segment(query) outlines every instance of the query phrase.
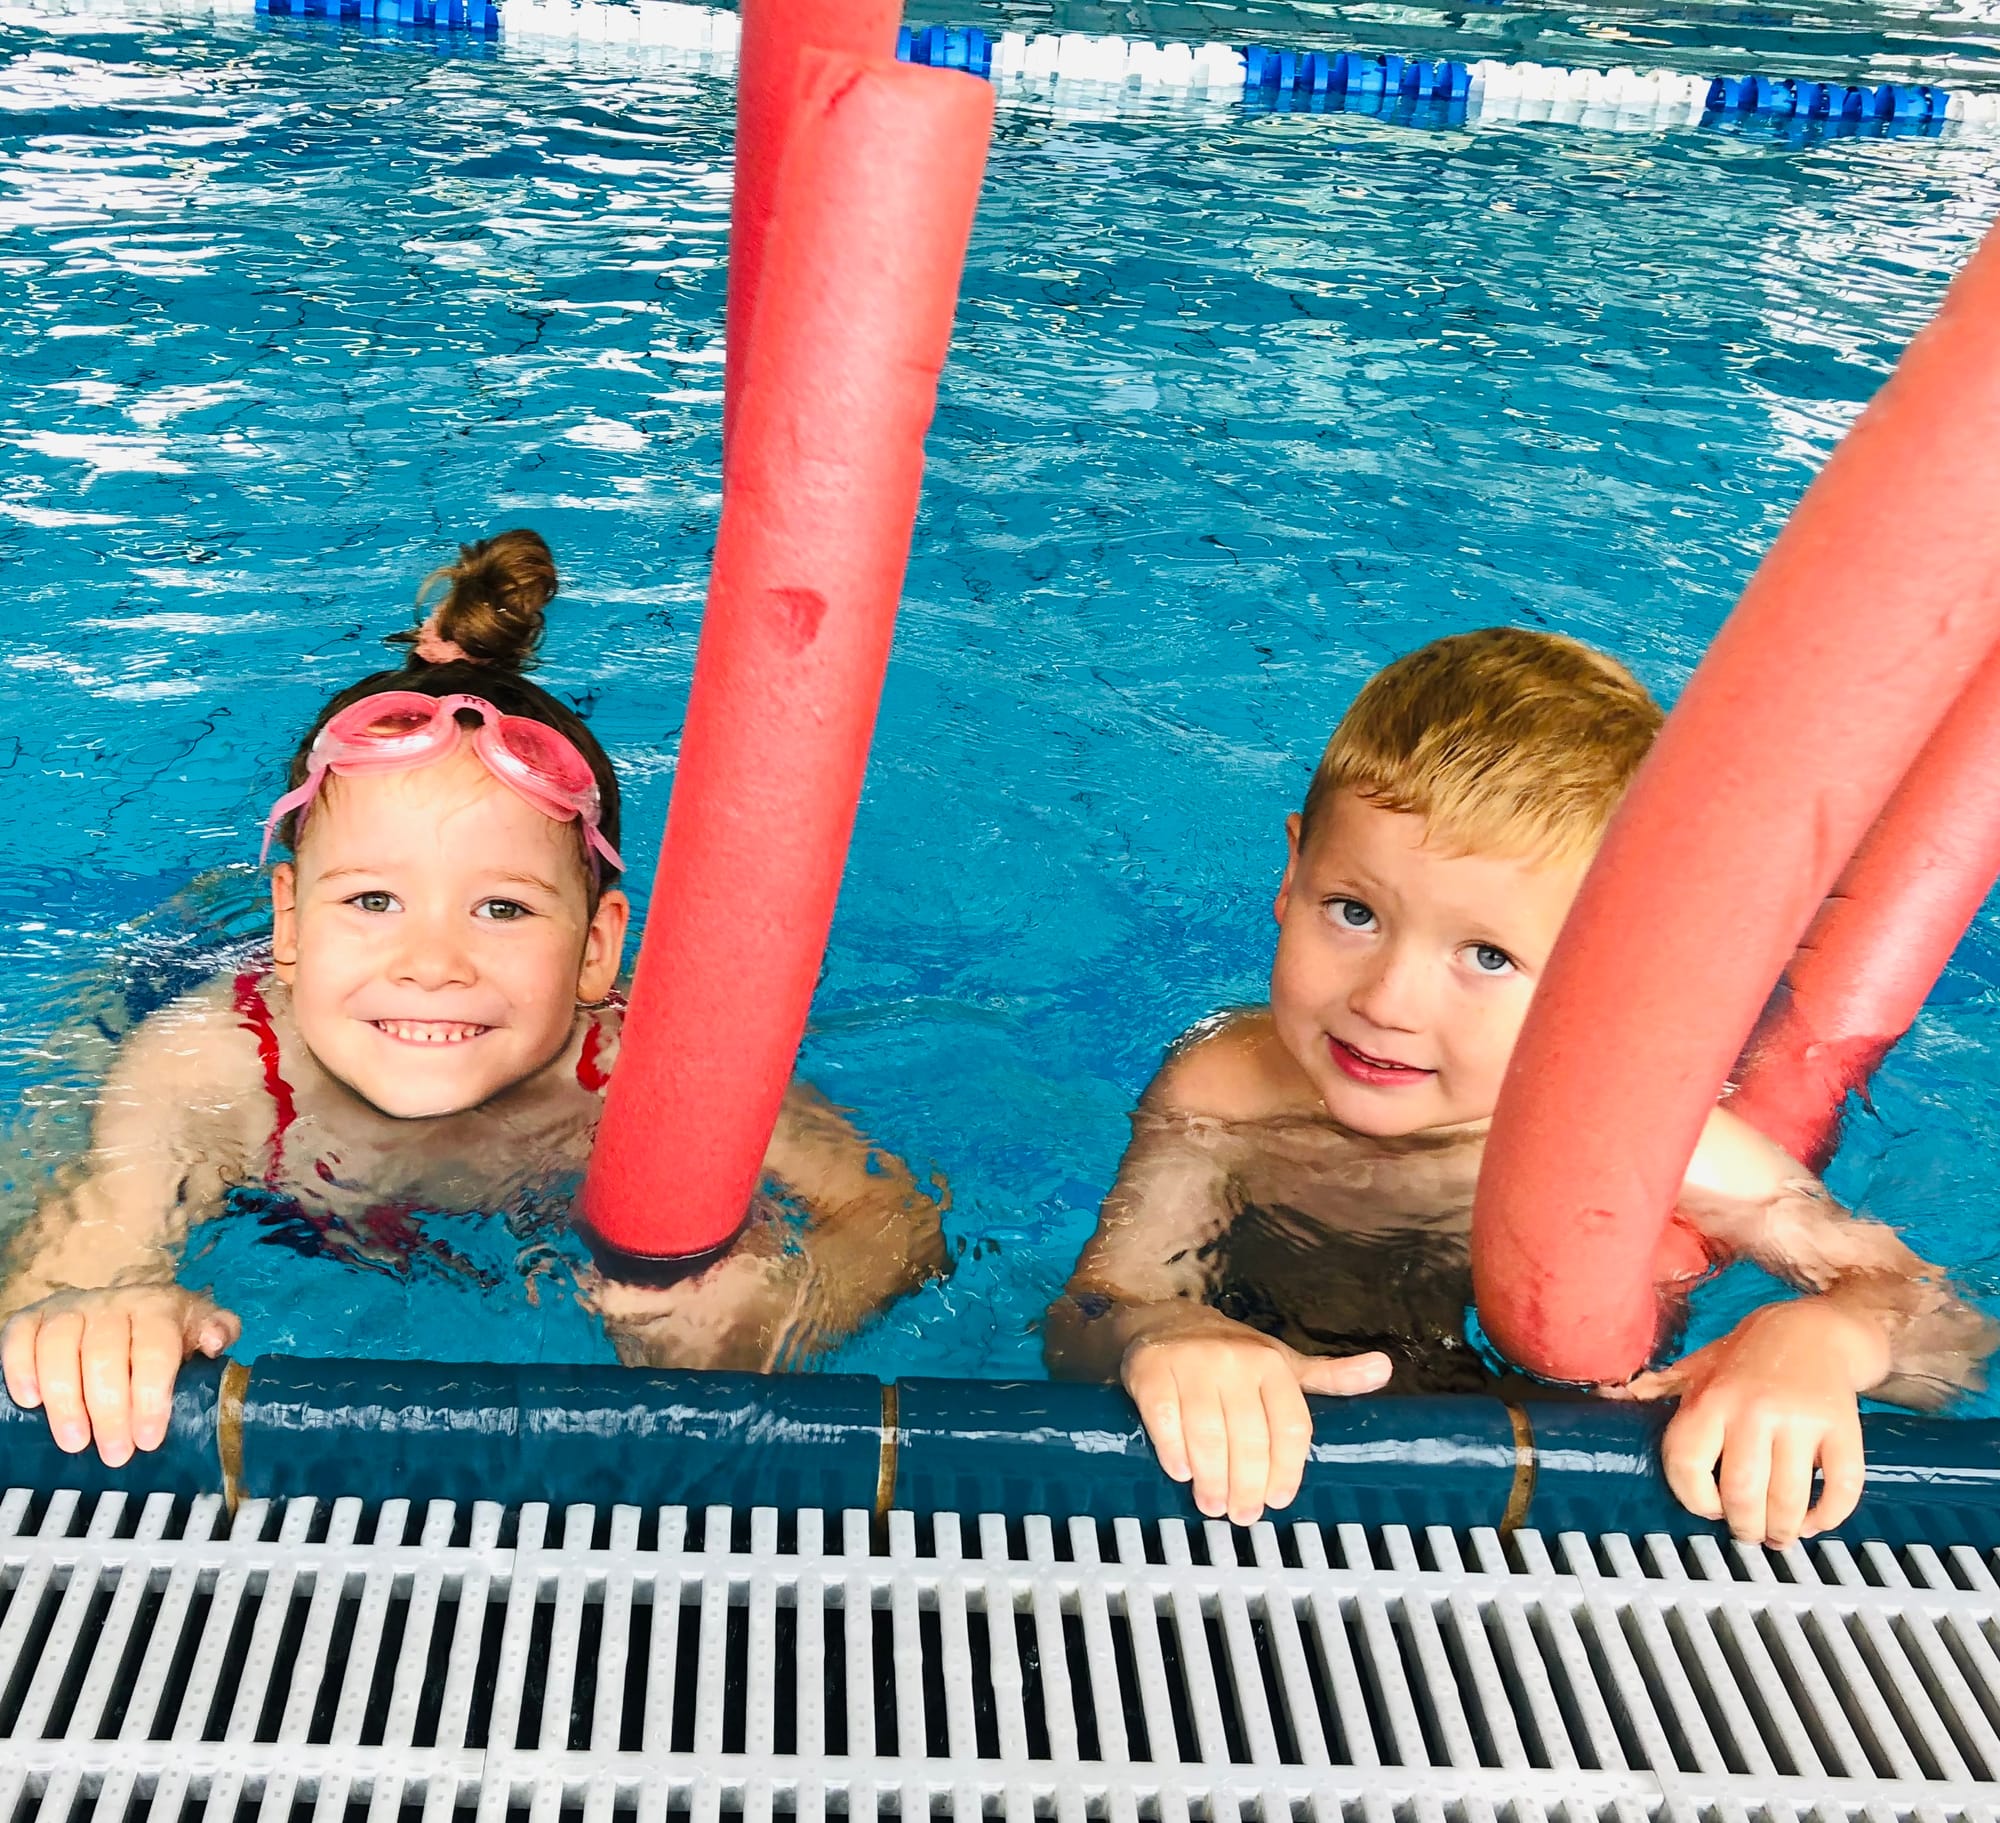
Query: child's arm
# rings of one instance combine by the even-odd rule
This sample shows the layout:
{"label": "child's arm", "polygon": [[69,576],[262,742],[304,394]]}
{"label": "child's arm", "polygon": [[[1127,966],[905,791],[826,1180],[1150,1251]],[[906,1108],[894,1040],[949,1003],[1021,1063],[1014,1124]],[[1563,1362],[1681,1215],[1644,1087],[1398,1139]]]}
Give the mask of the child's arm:
{"label": "child's arm", "polygon": [[1133,1141],[1065,1294],[1048,1313],[1045,1349],[1051,1373],[1071,1378],[1119,1378],[1133,1399],[1166,1473],[1188,1483],[1201,1512],[1248,1525],[1265,1509],[1288,1506],[1300,1485],[1313,1431],[1304,1393],[1354,1394],[1378,1389],[1391,1367],[1384,1356],[1308,1357],[1210,1307],[1207,1257],[1236,1215],[1228,1172],[1211,1141],[1198,1137],[1181,1103],[1202,1088],[1201,1075],[1227,1064],[1227,1053],[1189,1067],[1197,1048],[1170,1059],[1135,1112]]}
{"label": "child's arm", "polygon": [[1206,1304],[1212,1287],[1208,1259],[1232,1222],[1228,1177],[1213,1149],[1193,1138],[1184,1116],[1160,1109],[1161,1087],[1156,1081],[1132,1116],[1133,1136],[1068,1285],[1045,1319],[1045,1357],[1051,1372],[1065,1378],[1106,1381],[1120,1378],[1128,1355],[1138,1345],[1181,1333],[1228,1333],[1244,1329]]}
{"label": "child's arm", "polygon": [[[1812,1294],[1755,1310],[1727,1336],[1660,1372],[1642,1376],[1629,1389],[1635,1396],[1682,1398],[1662,1446],[1665,1472],[1677,1496],[1697,1514],[1727,1519],[1735,1535],[1780,1547],[1845,1521],[1859,1500],[1864,1472],[1857,1399],[1863,1393],[1928,1407],[1980,1382],[1980,1366],[2000,1331],[1953,1293],[1941,1271],[1917,1257],[1891,1229],[1843,1211],[1804,1167],[1724,1108],[1712,1115],[1687,1176],[1681,1207],[1708,1238]],[[1815,1466],[1824,1482],[1817,1503],[1811,1500]]]}
{"label": "child's arm", "polygon": [[766,1170],[809,1215],[802,1238],[811,1270],[809,1334],[828,1342],[852,1332],[873,1312],[947,1272],[942,1226],[943,1204],[923,1192],[904,1160],[872,1144],[839,1109],[809,1085],[795,1080],[788,1091],[765,1163]]}
{"label": "child's arm", "polygon": [[0,1335],[0,1365],[15,1403],[45,1409],[58,1446],[76,1453],[96,1439],[102,1460],[114,1467],[164,1440],[177,1370],[190,1352],[219,1353],[241,1333],[237,1318],[174,1281],[189,1223],[214,1213],[229,1173],[234,1129],[256,1118],[261,1085],[247,1041],[206,990],[149,1017],[122,1048],[102,1089],[88,1155],[43,1198],[8,1250],[0,1314],[11,1313]]}
{"label": "child's arm", "polygon": [[873,1312],[946,1270],[940,1205],[919,1189],[907,1164],[870,1144],[818,1091],[796,1081],[787,1093],[764,1167],[807,1215],[795,1254],[784,1250],[785,1232],[771,1224],[752,1228],[714,1267],[670,1287],[652,1288],[595,1279],[588,1290],[622,1359],[630,1364],[768,1371],[784,1364],[793,1350],[810,1351],[843,1339]]}

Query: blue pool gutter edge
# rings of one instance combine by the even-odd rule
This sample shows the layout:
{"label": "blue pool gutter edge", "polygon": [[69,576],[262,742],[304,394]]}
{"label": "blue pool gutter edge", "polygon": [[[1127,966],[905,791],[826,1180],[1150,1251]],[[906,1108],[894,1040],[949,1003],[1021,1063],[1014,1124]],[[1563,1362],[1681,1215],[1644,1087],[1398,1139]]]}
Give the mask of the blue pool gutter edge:
{"label": "blue pool gutter edge", "polygon": [[[604,1367],[319,1360],[267,1356],[250,1363],[196,1360],[182,1372],[166,1444],[119,1469],[57,1450],[43,1417],[0,1398],[0,1482],[37,1489],[276,1499],[299,1497],[698,1507],[712,1505],[1199,1521],[1187,1489],[1161,1474],[1127,1397],[1116,1387],[1062,1383],[755,1375]],[[1660,1477],[1658,1446],[1668,1407],[1581,1400],[1514,1403],[1481,1396],[1314,1399],[1315,1448],[1298,1498],[1282,1517],[1316,1522],[1685,1535],[1719,1532],[1678,1505]],[[2000,1546],[2000,1422],[1868,1415],[1869,1491],[1842,1535],[1905,1544]]]}

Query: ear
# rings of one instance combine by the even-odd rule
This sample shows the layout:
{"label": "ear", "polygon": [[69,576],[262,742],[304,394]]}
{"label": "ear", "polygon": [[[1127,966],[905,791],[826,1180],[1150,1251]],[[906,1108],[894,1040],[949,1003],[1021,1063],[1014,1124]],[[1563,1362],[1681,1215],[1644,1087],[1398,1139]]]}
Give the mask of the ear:
{"label": "ear", "polygon": [[630,920],[630,901],[623,892],[613,888],[602,895],[588,928],[578,980],[577,998],[585,1003],[602,1000],[615,985],[622,966],[623,947]]}
{"label": "ear", "polygon": [[296,867],[287,860],[274,866],[271,878],[271,891],[273,914],[273,971],[285,985],[291,985],[296,966],[298,932]]}
{"label": "ear", "polygon": [[1285,918],[1300,854],[1301,816],[1295,813],[1286,819],[1286,829],[1288,853],[1284,874],[1273,907],[1275,919],[1281,926]]}

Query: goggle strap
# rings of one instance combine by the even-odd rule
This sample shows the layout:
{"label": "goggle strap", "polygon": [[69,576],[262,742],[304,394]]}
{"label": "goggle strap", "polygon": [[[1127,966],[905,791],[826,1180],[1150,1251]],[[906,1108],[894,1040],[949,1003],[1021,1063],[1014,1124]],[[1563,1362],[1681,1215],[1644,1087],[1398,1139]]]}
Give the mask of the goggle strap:
{"label": "goggle strap", "polygon": [[327,769],[325,764],[313,766],[302,784],[276,801],[266,818],[258,865],[263,866],[268,856],[268,852],[278,826],[287,814],[303,807],[311,801],[317,792]]}
{"label": "goggle strap", "polygon": [[620,874],[624,873],[624,865],[616,850],[612,847],[595,824],[586,820],[584,825],[588,846],[606,862],[611,869]]}

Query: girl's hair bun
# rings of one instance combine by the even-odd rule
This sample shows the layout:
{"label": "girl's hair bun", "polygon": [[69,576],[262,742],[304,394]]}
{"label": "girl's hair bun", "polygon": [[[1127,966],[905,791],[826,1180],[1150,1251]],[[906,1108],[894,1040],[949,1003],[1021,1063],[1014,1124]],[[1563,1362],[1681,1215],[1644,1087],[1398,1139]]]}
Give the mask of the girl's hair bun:
{"label": "girl's hair bun", "polygon": [[517,673],[531,668],[545,627],[545,607],[558,591],[559,579],[550,547],[538,533],[524,528],[510,530],[460,548],[459,562],[436,570],[418,590],[420,608],[441,583],[446,591],[419,628],[392,637],[392,643],[413,646],[412,661],[434,663],[466,661]]}

